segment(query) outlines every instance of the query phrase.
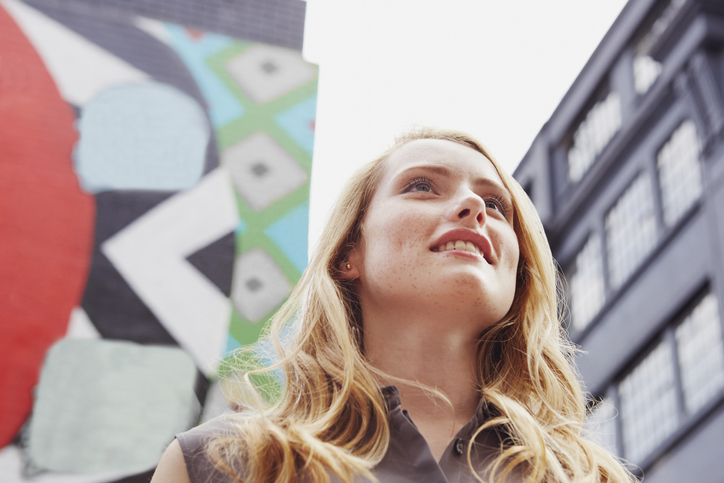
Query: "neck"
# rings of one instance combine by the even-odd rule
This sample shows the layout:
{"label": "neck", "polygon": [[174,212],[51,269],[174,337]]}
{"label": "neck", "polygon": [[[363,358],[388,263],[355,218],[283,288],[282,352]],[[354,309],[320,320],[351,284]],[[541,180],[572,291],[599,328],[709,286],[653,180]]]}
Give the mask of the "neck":
{"label": "neck", "polygon": [[452,407],[444,401],[413,385],[401,383],[392,379],[380,381],[399,385],[403,409],[408,409],[418,427],[430,421],[437,421],[450,427],[451,436],[472,417],[480,399],[480,394],[476,387],[474,375],[477,339],[474,321],[467,322],[450,313],[442,321],[427,311],[410,311],[406,309],[395,311],[363,310],[366,358],[372,365],[389,376],[423,384],[441,391],[448,399]]}

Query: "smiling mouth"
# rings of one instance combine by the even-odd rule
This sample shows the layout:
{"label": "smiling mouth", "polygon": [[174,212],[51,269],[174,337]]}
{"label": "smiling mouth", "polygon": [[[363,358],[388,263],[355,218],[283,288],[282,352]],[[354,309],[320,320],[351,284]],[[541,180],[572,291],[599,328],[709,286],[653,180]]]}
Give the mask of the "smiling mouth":
{"label": "smiling mouth", "polygon": [[473,243],[469,241],[456,240],[458,241],[450,241],[446,243],[436,247],[432,247],[430,251],[437,252],[441,252],[454,250],[465,251],[477,254],[484,258],[485,257],[482,250]]}

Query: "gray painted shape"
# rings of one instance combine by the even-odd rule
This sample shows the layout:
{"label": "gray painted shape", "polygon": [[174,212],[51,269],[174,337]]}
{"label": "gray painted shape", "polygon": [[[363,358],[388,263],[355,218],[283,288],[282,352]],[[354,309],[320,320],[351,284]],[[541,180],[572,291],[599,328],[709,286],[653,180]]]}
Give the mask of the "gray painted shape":
{"label": "gray painted shape", "polygon": [[119,15],[133,14],[179,24],[200,30],[219,33],[246,40],[263,42],[298,49],[302,48],[306,2],[301,0],[115,0],[35,0],[35,3],[60,7],[78,12],[94,13],[100,11],[104,11]]}
{"label": "gray painted shape", "polygon": [[35,466],[55,471],[77,473],[138,472],[154,467],[169,442],[177,432],[189,429],[200,411],[194,391],[196,368],[189,355],[177,348],[146,346],[120,341],[64,339],[53,346],[48,353],[37,390],[28,443],[28,455]]}

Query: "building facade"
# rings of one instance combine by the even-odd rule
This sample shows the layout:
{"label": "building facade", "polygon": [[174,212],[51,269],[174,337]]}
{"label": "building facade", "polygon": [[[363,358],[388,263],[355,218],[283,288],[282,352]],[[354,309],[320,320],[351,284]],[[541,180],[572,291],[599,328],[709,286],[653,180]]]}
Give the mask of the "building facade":
{"label": "building facade", "polygon": [[587,389],[596,401],[590,412],[589,427],[596,438],[625,460],[648,482],[724,482],[724,470],[720,466],[724,433],[724,185],[724,2],[704,0],[630,0],[524,157],[514,174],[532,198],[542,218],[554,255],[565,275],[569,334],[582,351],[576,359]]}

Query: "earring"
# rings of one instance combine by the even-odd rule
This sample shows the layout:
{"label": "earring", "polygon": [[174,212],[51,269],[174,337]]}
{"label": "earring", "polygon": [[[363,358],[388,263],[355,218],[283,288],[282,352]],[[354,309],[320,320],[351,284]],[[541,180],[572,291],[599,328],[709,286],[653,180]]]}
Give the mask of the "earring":
{"label": "earring", "polygon": [[346,269],[349,270],[351,269],[351,265],[349,264],[350,263],[346,264]]}

